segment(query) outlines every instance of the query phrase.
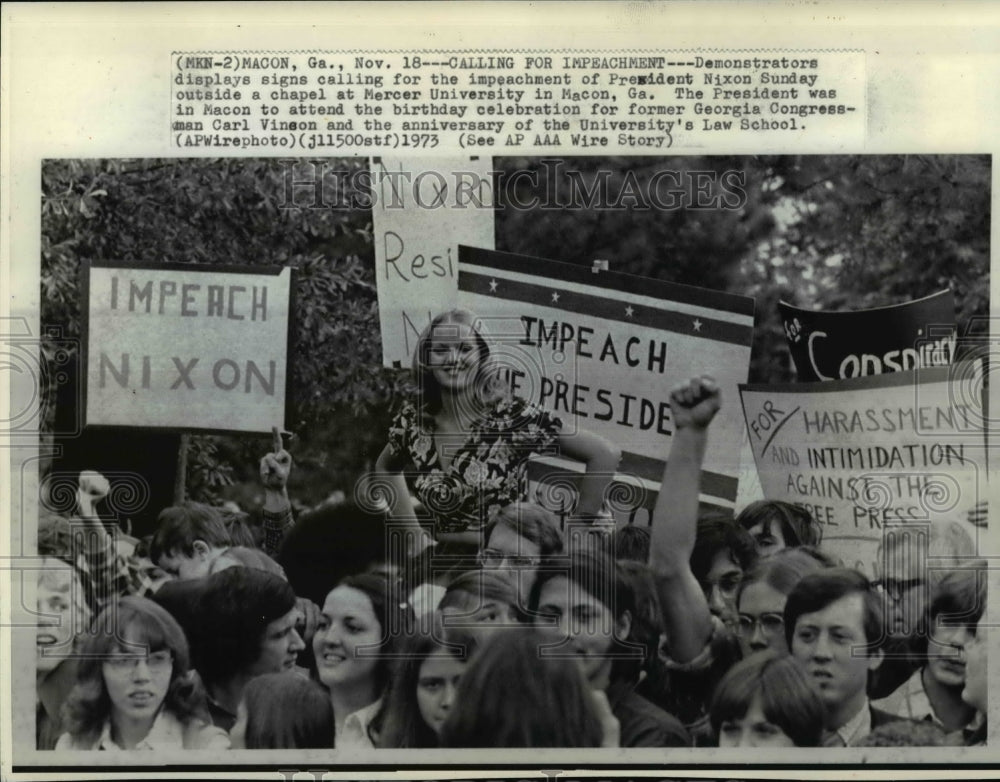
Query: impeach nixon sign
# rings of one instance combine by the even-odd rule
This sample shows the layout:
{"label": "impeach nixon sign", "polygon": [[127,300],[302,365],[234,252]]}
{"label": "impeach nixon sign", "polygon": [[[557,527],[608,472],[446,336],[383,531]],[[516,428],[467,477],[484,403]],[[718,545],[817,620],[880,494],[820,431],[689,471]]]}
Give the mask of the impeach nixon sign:
{"label": "impeach nixon sign", "polygon": [[293,270],[279,267],[227,267],[186,264],[130,265],[95,262],[85,268],[85,304],[86,424],[200,430],[263,432],[285,423],[289,322]]}

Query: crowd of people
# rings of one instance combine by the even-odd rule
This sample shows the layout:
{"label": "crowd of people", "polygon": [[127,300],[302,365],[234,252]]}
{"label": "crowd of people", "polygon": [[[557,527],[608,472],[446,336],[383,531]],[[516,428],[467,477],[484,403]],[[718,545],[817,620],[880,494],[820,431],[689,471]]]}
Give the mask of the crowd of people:
{"label": "crowd of people", "polygon": [[[920,562],[907,529],[886,534],[875,582],[823,550],[821,528],[802,508],[763,499],[732,515],[701,513],[698,485],[711,423],[723,401],[711,378],[697,377],[670,392],[673,442],[649,526],[608,524],[601,503],[620,456],[619,448],[589,431],[566,432],[558,417],[506,392],[495,380],[490,346],[471,313],[458,310],[437,317],[421,335],[414,357],[415,394],[394,419],[371,482],[384,504],[346,502],[293,519],[286,486],[293,459],[279,444],[260,460],[265,503],[256,526],[221,508],[187,502],[161,511],[155,533],[132,548],[94,510],[110,485],[96,472],[81,473],[75,517],[42,516],[39,532],[36,733],[38,749],[108,750],[498,747],[833,747],[985,744],[986,735],[986,566],[959,524],[938,523],[923,531]],[[577,507],[564,519],[526,498],[526,463],[531,454],[556,451],[584,463]]]}

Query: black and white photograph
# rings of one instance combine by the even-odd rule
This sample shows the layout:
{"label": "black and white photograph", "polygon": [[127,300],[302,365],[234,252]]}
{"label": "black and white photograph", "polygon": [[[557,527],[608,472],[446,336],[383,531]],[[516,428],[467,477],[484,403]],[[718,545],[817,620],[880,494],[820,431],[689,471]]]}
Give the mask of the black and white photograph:
{"label": "black and white photograph", "polygon": [[[462,191],[476,171],[392,168],[379,159],[74,159],[43,162],[41,263],[45,414],[40,487],[36,709],[37,750],[332,749],[337,761],[371,749],[973,746],[986,740],[985,563],[979,537],[986,524],[982,346],[976,332],[988,318],[991,157],[984,155],[493,158],[483,180]],[[803,379],[792,349],[803,339],[822,379]],[[402,340],[409,359],[384,366],[390,338]],[[485,248],[459,244],[486,215]]]}
{"label": "black and white photograph", "polygon": [[5,2],[2,110],[6,116],[0,276],[0,448],[5,455],[0,551],[0,776],[15,778],[550,778],[849,774],[863,780],[995,769],[988,652],[995,574],[996,338],[992,265],[996,97],[982,91],[999,18],[972,0],[916,13],[904,30],[884,6],[765,4],[509,4],[353,3],[239,10],[224,4],[96,4],[87,9]]}

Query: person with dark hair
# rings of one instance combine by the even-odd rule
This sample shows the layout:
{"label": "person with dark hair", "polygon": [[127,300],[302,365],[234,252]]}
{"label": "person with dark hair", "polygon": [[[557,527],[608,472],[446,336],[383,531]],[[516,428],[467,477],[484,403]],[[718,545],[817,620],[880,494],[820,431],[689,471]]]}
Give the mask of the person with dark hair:
{"label": "person with dark hair", "polygon": [[650,528],[631,523],[623,527],[617,528],[612,534],[615,557],[618,561],[628,560],[645,564],[649,562],[651,536]]}
{"label": "person with dark hair", "polygon": [[124,597],[108,607],[98,616],[94,632],[86,638],[79,663],[77,682],[64,705],[63,723],[67,731],[57,742],[56,750],[130,750],[227,749],[231,744],[225,732],[207,723],[203,690],[191,669],[187,642],[180,626],[163,608],[144,598]]}
{"label": "person with dark hair", "polygon": [[690,746],[690,738],[676,719],[635,692],[651,639],[636,640],[631,632],[640,610],[635,581],[609,557],[589,549],[571,553],[567,568],[539,571],[530,596],[529,607],[537,628],[550,628],[561,639],[560,648],[579,661],[592,688],[605,691],[613,714],[620,724],[620,746]]}
{"label": "person with dark hair", "polygon": [[712,378],[703,375],[678,386],[671,390],[670,403],[675,428],[670,453],[651,517],[651,564],[664,623],[666,640],[663,651],[669,678],[656,701],[670,706],[670,712],[678,715],[699,745],[709,738],[708,707],[714,685],[741,654],[734,630],[723,621],[727,594],[733,598],[744,568],[738,562],[748,563],[755,553],[749,537],[728,518],[699,527],[699,490],[709,427],[721,405],[720,391]]}
{"label": "person with dark hair", "polygon": [[738,615],[738,635],[743,656],[766,649],[771,649],[782,654],[787,654],[788,650],[784,632],[784,609],[788,594],[803,577],[827,566],[807,551],[800,548],[785,548],[768,558],[760,559],[744,578],[740,586],[737,599]]}
{"label": "person with dark hair", "polygon": [[825,712],[823,704],[808,677],[793,659],[772,651],[764,651],[752,655],[732,667],[717,686],[710,709],[711,723],[720,747],[819,747],[823,734]]}
{"label": "person with dark hair", "polygon": [[379,714],[372,722],[377,728],[379,748],[428,748],[438,746],[441,728],[455,703],[456,692],[469,660],[478,645],[474,637],[461,630],[446,628],[437,622],[432,622],[425,631],[409,635],[402,647],[402,655],[395,665],[390,683]]}
{"label": "person with dark hair", "polygon": [[412,613],[402,599],[401,591],[393,580],[381,574],[364,573],[346,578],[327,595],[313,642],[313,649],[319,679],[328,690],[335,718],[333,745],[338,748],[373,748],[377,738],[369,727],[381,706],[381,701],[390,677],[390,666],[401,638],[413,628]]}
{"label": "person with dark hair", "polygon": [[409,467],[415,470],[415,491],[425,509],[434,517],[436,539],[478,549],[483,528],[504,505],[526,498],[526,461],[531,454],[557,448],[560,455],[586,463],[576,512],[593,517],[600,510],[605,489],[619,462],[620,450],[600,436],[581,430],[565,433],[560,419],[502,387],[496,359],[478,317],[470,311],[457,309],[436,316],[419,336],[413,358],[413,374],[420,396],[404,404],[390,425],[388,443],[378,458],[376,473],[387,477],[391,485],[391,517],[418,523],[402,471]]}
{"label": "person with dark hair", "polygon": [[[76,682],[80,645],[88,633],[93,616],[131,591],[143,591],[142,581],[117,548],[125,539],[115,525],[106,526],[97,514],[96,505],[111,491],[110,483],[101,473],[83,469],[77,479],[75,516],[67,518],[50,511],[40,513],[37,535],[37,553],[41,559],[37,564],[36,614],[24,617],[23,623],[36,623],[36,748],[51,751],[63,732],[62,707]],[[44,507],[47,492],[44,486],[41,499]],[[57,491],[51,485],[47,491]]]}
{"label": "person with dark hair", "polygon": [[261,550],[234,545],[219,509],[200,503],[190,502],[164,509],[159,515],[157,529],[150,544],[150,558],[162,570],[180,580],[201,578],[229,567],[240,566],[257,568],[284,577],[283,569]]}
{"label": "person with dark hair", "polygon": [[539,504],[527,502],[516,502],[504,506],[484,530],[483,547],[479,553],[479,560],[484,568],[503,570],[511,574],[515,581],[519,598],[517,604],[521,609],[525,608],[537,569],[563,552],[563,539],[555,515]]}
{"label": "person with dark hair", "polygon": [[[652,573],[648,565],[635,560],[616,560],[616,566],[621,575],[630,582],[635,596],[635,610],[632,616],[629,639],[643,648],[643,659],[635,692],[667,713],[680,719],[684,710],[682,688],[673,679],[660,653],[661,645],[665,638],[662,612]],[[698,739],[692,727],[682,722],[692,738]]]}
{"label": "person with dark hair", "polygon": [[575,661],[544,653],[552,640],[532,629],[527,628],[499,634],[475,655],[462,676],[455,697],[455,702],[441,728],[439,744],[443,747],[466,748],[588,747],[615,746],[613,720],[590,690],[590,684]]}
{"label": "person with dark hair", "polygon": [[194,610],[185,618],[194,625],[187,628],[194,652],[195,664],[205,683],[209,696],[209,709],[213,723],[227,730],[231,729],[237,718],[237,710],[246,684],[256,676],[294,669],[305,644],[296,629],[300,616],[295,594],[283,579],[261,570],[237,567],[214,573],[197,585]]}
{"label": "person with dark hair", "polygon": [[355,502],[348,501],[323,506],[301,515],[296,524],[285,537],[277,558],[287,573],[288,579],[297,595],[321,605],[330,591],[346,577],[364,571],[385,561],[387,553],[387,538],[386,511],[368,508]]}
{"label": "person with dark hair", "polygon": [[882,598],[887,638],[883,646],[886,661],[871,677],[869,693],[872,698],[885,698],[899,688],[922,666],[929,632],[927,609],[937,579],[944,573],[977,555],[975,543],[965,522],[955,519],[943,519],[924,524],[908,524],[884,529],[875,564],[875,585]]}
{"label": "person with dark hair", "polygon": [[812,679],[825,706],[827,735],[824,746],[854,746],[876,727],[899,718],[871,706],[867,694],[868,675],[882,662],[881,644],[883,636],[881,600],[862,573],[846,568],[830,568],[810,574],[801,579],[788,596],[784,612],[784,625],[786,640],[792,655]]}
{"label": "person with dark hair", "polygon": [[730,628],[736,630],[736,596],[744,573],[753,566],[757,558],[756,547],[750,535],[732,519],[723,515],[705,515],[698,519],[694,547],[690,559],[692,572],[704,592],[711,613],[719,618]]}
{"label": "person with dark hair", "polygon": [[936,582],[930,605],[930,633],[925,654],[925,664],[915,672],[907,682],[887,698],[873,702],[873,706],[910,719],[933,721],[949,732],[960,731],[978,717],[977,709],[962,700],[966,677],[965,648],[975,635],[976,627],[984,609],[986,562],[978,560],[946,573]]}
{"label": "person with dark hair", "polygon": [[822,539],[822,528],[805,509],[790,503],[774,500],[758,500],[745,507],[737,516],[736,522],[753,537],[759,557],[767,558],[784,549],[803,545],[818,546]]}
{"label": "person with dark hair", "polygon": [[333,732],[334,718],[329,696],[322,686],[295,671],[284,671],[258,676],[249,681],[244,690],[237,714],[237,719],[230,733],[233,749],[329,749]]}
{"label": "person with dark hair", "polygon": [[968,746],[986,745],[988,731],[987,724],[989,683],[988,678],[988,630],[986,618],[986,590],[984,581],[980,581],[978,588],[981,610],[973,637],[967,640],[964,648],[966,667],[965,683],[962,692],[962,697],[965,702],[976,709],[982,715],[982,719],[975,721],[963,731],[963,743]]}
{"label": "person with dark hair", "polygon": [[438,605],[437,610],[445,629],[460,628],[480,642],[484,642],[498,629],[519,625],[526,620],[526,615],[518,606],[519,597],[516,585],[509,574],[503,571],[474,570],[459,574],[450,581]]}

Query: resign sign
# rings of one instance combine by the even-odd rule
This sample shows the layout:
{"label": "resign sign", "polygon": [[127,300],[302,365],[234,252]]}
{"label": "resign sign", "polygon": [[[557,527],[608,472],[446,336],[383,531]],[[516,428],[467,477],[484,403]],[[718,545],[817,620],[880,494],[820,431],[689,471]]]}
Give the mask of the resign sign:
{"label": "resign sign", "polygon": [[378,302],[384,366],[409,367],[417,337],[433,317],[454,307],[457,295],[458,245],[462,243],[493,249],[494,241],[491,159],[453,158],[401,159],[384,157],[372,159],[370,169]]}
{"label": "resign sign", "polygon": [[621,473],[636,477],[645,489],[643,506],[652,505],[675,430],[668,397],[672,387],[697,375],[713,375],[727,403],[713,426],[701,486],[704,502],[731,509],[736,497],[742,424],[735,401],[739,384],[746,381],[752,336],[754,302],[751,298],[655,280],[529,257],[462,247],[460,251],[459,302],[478,313],[495,346],[499,362],[514,392],[545,407],[563,419],[565,432],[578,427],[604,436],[623,450]]}
{"label": "resign sign", "polygon": [[[964,364],[830,382],[741,387],[742,399],[750,440],[764,494],[769,499],[782,500],[804,507],[823,527],[823,545],[851,565],[871,574],[885,527],[906,524],[927,524],[943,518],[966,523],[967,514],[985,494],[986,466],[981,364]],[[974,540],[977,530],[969,523],[968,531]]]}
{"label": "resign sign", "polygon": [[85,391],[86,424],[191,430],[265,432],[284,424],[287,393],[287,360],[293,274],[291,268],[263,267],[214,267],[186,264],[127,266],[101,262],[86,265],[84,289],[86,386]]}

